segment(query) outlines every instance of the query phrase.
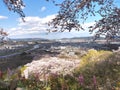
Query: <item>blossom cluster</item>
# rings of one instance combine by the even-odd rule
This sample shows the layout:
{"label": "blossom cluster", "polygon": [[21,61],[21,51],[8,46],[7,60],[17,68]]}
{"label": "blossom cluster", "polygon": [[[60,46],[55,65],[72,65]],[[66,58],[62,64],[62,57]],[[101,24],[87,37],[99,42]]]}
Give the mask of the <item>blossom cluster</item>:
{"label": "blossom cluster", "polygon": [[68,74],[72,74],[73,70],[77,67],[79,66],[80,62],[80,60],[71,60],[63,59],[55,57],[51,57],[47,58],[43,58],[39,60],[32,61],[32,62],[25,65],[26,69],[23,71],[22,76],[24,76],[26,79],[29,78],[30,75],[36,75],[37,73],[37,77],[38,75],[40,80],[43,79],[45,78],[43,77],[49,76],[51,74],[55,74],[59,75],[61,74],[65,75]]}

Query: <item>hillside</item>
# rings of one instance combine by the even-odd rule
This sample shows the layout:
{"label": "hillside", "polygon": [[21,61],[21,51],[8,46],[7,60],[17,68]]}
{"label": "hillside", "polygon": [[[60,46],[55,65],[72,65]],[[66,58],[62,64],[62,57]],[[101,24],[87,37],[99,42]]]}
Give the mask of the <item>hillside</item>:
{"label": "hillside", "polygon": [[[57,90],[55,89],[62,90],[92,90],[112,90],[110,89],[116,90],[120,88],[119,81],[120,83],[120,56],[120,50],[118,49],[119,45],[117,47],[117,50],[111,50],[115,48],[110,48],[113,46],[109,46],[109,47],[104,44],[94,43],[70,41],[71,42],[61,41],[46,41],[42,42],[36,43],[40,46],[30,52],[25,52],[25,51],[18,55],[10,58],[6,61],[2,59],[0,67],[1,68],[0,73],[0,85],[6,85],[4,86],[0,86],[0,88],[4,88],[9,86],[10,88],[15,87],[20,87],[27,88],[30,90],[39,90],[37,89],[45,90],[43,89],[52,90]],[[13,82],[17,84],[13,85]],[[36,44],[33,44],[33,46],[36,45]]]}

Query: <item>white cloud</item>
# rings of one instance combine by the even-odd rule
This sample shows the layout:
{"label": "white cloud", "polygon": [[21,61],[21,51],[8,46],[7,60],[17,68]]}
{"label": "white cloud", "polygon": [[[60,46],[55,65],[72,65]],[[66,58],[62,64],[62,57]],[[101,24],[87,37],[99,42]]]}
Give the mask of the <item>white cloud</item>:
{"label": "white cloud", "polygon": [[[24,37],[22,36],[31,38],[36,37],[43,38],[47,38],[52,39],[50,38],[55,38],[57,39],[67,37],[65,38],[70,37],[81,37],[90,35],[87,29],[84,31],[79,31],[79,32],[74,30],[70,32],[64,31],[66,32],[61,33],[59,32],[53,33],[49,33],[45,30],[49,27],[45,24],[48,22],[53,19],[56,15],[56,14],[52,15],[51,15],[41,18],[37,16],[35,17],[31,16],[25,17],[25,22],[24,22],[20,19],[18,19],[18,25],[16,27],[9,29],[9,33],[8,31],[10,37],[17,38],[17,37],[21,38]],[[94,22],[89,22],[91,23],[86,23],[83,25],[81,25],[85,28],[89,27],[89,26],[94,24]]]}
{"label": "white cloud", "polygon": [[54,18],[55,18],[55,13],[54,15],[50,15],[43,18],[37,17],[39,16],[34,17],[30,16],[29,17],[25,17],[25,22],[22,21],[20,17],[19,21],[19,24],[17,25],[22,26],[32,26],[33,28],[34,24],[36,28],[36,26],[40,26],[45,24]]}
{"label": "white cloud", "polygon": [[12,28],[8,30],[10,31],[8,32],[10,37],[17,37],[19,35],[25,35],[32,34],[36,34],[44,32],[46,33],[47,31],[46,30],[48,26],[45,24],[54,18],[56,16],[54,15],[50,15],[48,16],[47,16],[43,18],[37,17],[39,16],[33,17],[34,16],[25,17],[25,22],[24,22],[20,19],[18,19],[18,26],[17,24],[16,28]]}
{"label": "white cloud", "polygon": [[85,23],[81,26],[83,26],[83,28],[87,28],[95,24],[95,22],[88,22],[90,23]]}
{"label": "white cloud", "polygon": [[41,9],[42,12],[46,10],[46,7],[44,5]]}
{"label": "white cloud", "polygon": [[21,6],[21,9],[24,9],[25,7],[26,6]]}
{"label": "white cloud", "polygon": [[0,16],[0,19],[7,19],[9,17],[4,16]]}

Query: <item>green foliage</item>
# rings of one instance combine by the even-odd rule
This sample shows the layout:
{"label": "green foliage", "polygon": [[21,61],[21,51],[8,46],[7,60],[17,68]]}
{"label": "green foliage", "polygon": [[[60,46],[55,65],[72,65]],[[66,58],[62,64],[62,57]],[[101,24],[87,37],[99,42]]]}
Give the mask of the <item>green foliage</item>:
{"label": "green foliage", "polygon": [[23,71],[28,67],[24,66],[20,68],[20,69],[22,75]]}
{"label": "green foliage", "polygon": [[[119,90],[120,88],[120,52],[112,53],[114,52],[106,51],[97,51],[93,49],[90,49],[87,54],[81,58],[81,60],[80,67],[75,70],[72,74],[65,75],[61,74],[61,75],[54,74],[50,74],[49,77],[48,77],[42,81],[40,81],[40,79],[33,74],[34,75],[30,75],[30,78],[26,79],[24,77],[18,76],[21,75],[17,73],[20,71],[22,73],[25,69],[27,67],[23,67],[15,73],[10,76],[10,81],[11,79],[15,80],[16,78],[17,82],[17,87],[23,87],[27,89],[25,90],[100,90],[100,88],[104,88],[101,90]],[[5,80],[6,73],[3,79],[2,77],[3,81]]]}
{"label": "green foliage", "polygon": [[104,50],[99,51],[92,49],[88,50],[88,53],[84,56],[81,58],[81,61],[80,66],[82,67],[86,66],[90,67],[88,66],[93,66],[95,63],[96,62],[106,59],[108,56],[112,54],[112,52],[108,51],[102,51]]}
{"label": "green foliage", "polygon": [[95,74],[97,82],[97,87],[101,87],[99,86],[106,87],[107,89],[108,84],[107,86],[108,82],[110,84],[109,87],[112,88],[119,87],[120,89],[120,86],[118,84],[120,81],[120,52],[115,53],[107,51],[103,51],[89,50],[87,54],[83,57],[81,62],[80,64],[80,68],[77,70],[76,70],[75,74],[80,75],[78,74],[82,74],[84,76],[85,80],[85,84],[86,86],[90,86],[92,85],[91,81],[92,83],[92,78]]}

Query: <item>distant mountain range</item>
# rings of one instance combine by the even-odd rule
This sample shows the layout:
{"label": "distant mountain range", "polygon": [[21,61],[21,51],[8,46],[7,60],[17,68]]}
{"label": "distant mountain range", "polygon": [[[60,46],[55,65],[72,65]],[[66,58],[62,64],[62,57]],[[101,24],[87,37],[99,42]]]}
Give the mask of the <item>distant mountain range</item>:
{"label": "distant mountain range", "polygon": [[[83,39],[87,40],[91,40],[95,37],[90,36],[88,37],[79,37],[67,38],[62,38],[62,40],[67,39]],[[105,38],[101,37],[99,38],[97,39],[99,40],[103,39]]]}
{"label": "distant mountain range", "polygon": [[13,39],[11,40],[20,41],[39,41],[37,40],[44,41],[50,41],[48,39],[40,38],[24,38],[20,39]]}
{"label": "distant mountain range", "polygon": [[[39,38],[23,38],[21,39],[12,39],[10,40],[21,41],[44,41],[57,40],[55,39],[51,39]],[[67,38],[57,39],[60,40],[68,40],[75,39],[79,39],[92,40],[94,38],[91,36],[89,37],[79,37]],[[101,37],[102,38],[98,38],[100,39],[98,40],[105,39]]]}

